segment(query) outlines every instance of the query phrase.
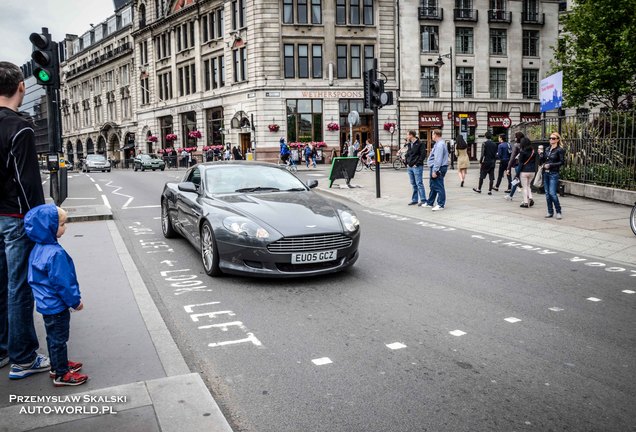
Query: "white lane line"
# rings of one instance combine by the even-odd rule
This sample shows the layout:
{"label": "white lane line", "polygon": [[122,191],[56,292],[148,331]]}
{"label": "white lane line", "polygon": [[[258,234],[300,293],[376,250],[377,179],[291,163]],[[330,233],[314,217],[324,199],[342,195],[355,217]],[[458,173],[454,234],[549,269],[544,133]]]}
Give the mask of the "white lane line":
{"label": "white lane line", "polygon": [[601,299],[593,297],[591,297],[589,298],[586,299],[593,302],[600,302],[601,300]]}
{"label": "white lane line", "polygon": [[83,198],[79,197],[67,197],[66,200],[94,200],[98,198],[92,197]]}
{"label": "white lane line", "polygon": [[513,317],[508,317],[510,318],[505,318],[504,320],[510,323],[516,323],[521,321],[523,320]]}
{"label": "white lane line", "polygon": [[132,201],[132,197],[127,203],[122,206],[122,210],[126,209],[134,209],[153,208],[159,208],[162,206],[158,205],[154,205],[138,206],[129,207],[127,206],[128,202]]}
{"label": "white lane line", "polygon": [[134,200],[134,197],[124,194],[117,192],[122,189],[124,188],[122,187],[111,185],[112,181],[111,179],[105,186],[107,186],[116,189],[111,192],[111,193],[115,195],[118,195],[129,199],[126,201],[122,207],[122,209],[126,209],[130,203]]}
{"label": "white lane line", "polygon": [[95,181],[91,176],[90,178],[89,174],[85,174],[94,184],[95,182]]}
{"label": "white lane line", "polygon": [[106,196],[102,194],[101,196],[104,203],[109,209],[113,209],[112,208]]}
{"label": "white lane line", "polygon": [[630,290],[624,290],[621,292],[628,294],[635,294],[636,292],[636,291]]}
{"label": "white lane line", "polygon": [[162,218],[160,217],[153,217],[154,220],[158,220]]}
{"label": "white lane line", "polygon": [[329,364],[334,363],[327,357],[322,357],[324,358],[313,359],[312,362],[313,363],[318,366],[326,365]]}
{"label": "white lane line", "polygon": [[557,307],[552,307],[550,308],[549,309],[549,310],[557,312],[565,310],[563,308]]}
{"label": "white lane line", "polygon": [[386,345],[387,347],[393,350],[402,349],[407,347],[407,346],[399,342],[393,342],[395,343],[387,344]]}
{"label": "white lane line", "polygon": [[454,330],[449,332],[451,335],[459,337],[467,334],[467,333],[460,330]]}
{"label": "white lane line", "polygon": [[99,184],[95,183],[95,186],[99,192],[102,192],[102,190]]}

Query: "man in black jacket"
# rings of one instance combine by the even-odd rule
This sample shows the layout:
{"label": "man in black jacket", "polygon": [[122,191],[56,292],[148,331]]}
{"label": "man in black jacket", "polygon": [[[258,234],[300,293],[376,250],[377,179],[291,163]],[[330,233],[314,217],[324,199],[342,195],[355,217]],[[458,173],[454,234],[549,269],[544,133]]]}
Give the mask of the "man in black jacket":
{"label": "man in black jacket", "polygon": [[21,379],[33,374],[50,370],[50,363],[47,357],[36,352],[39,346],[34,326],[33,317],[34,300],[31,288],[27,281],[29,255],[34,243],[26,235],[23,222],[24,215],[31,209],[44,203],[44,197],[36,151],[34,131],[31,124],[17,112],[25,95],[25,85],[23,75],[18,67],[9,62],[0,62],[0,368],[12,362],[9,374],[10,379]]}
{"label": "man in black jacket", "polygon": [[489,186],[488,195],[492,195],[492,192],[494,180],[494,171],[496,164],[498,146],[491,140],[492,134],[488,131],[485,135],[486,141],[482,144],[482,148],[480,162],[480,175],[478,188],[473,188],[474,192],[481,193],[483,182],[487,174],[489,177]]}
{"label": "man in black jacket", "polygon": [[416,137],[416,132],[412,130],[408,132],[407,143],[407,147],[408,149],[405,155],[405,158],[407,166],[407,171],[413,191],[411,201],[408,205],[417,205],[421,206],[425,204],[427,199],[423,182],[423,166],[426,155],[426,149],[422,143]]}

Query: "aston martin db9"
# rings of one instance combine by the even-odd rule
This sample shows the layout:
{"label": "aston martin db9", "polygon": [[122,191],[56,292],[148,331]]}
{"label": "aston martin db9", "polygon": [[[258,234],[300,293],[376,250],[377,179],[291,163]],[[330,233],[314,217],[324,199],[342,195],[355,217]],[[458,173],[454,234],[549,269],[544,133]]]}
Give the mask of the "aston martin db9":
{"label": "aston martin db9", "polygon": [[358,218],[350,208],[338,202],[323,197],[312,190],[319,183],[315,179],[306,184],[285,169],[272,164],[242,161],[198,164],[187,171],[181,182],[168,182],[164,187],[161,198],[161,218],[163,235],[167,238],[182,236],[199,251],[205,272],[212,277],[224,273],[279,277],[295,277],[336,272],[351,266],[357,260],[360,231]]}

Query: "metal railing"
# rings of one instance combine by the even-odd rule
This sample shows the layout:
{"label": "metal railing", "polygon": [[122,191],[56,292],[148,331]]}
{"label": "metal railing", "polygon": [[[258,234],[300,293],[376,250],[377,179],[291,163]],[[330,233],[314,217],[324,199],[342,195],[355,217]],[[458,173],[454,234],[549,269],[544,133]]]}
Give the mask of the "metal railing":
{"label": "metal railing", "polygon": [[560,170],[562,179],[582,183],[593,184],[618,189],[636,191],[636,111],[618,111],[609,113],[580,114],[569,116],[555,117],[517,125],[513,130],[519,130],[533,141],[547,141],[551,132],[560,132],[566,156],[566,165]]}

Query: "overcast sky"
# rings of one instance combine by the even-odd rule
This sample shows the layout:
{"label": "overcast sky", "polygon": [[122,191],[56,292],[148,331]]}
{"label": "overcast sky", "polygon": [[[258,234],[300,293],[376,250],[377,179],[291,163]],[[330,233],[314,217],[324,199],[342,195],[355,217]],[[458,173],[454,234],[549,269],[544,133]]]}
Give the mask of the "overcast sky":
{"label": "overcast sky", "polygon": [[114,14],[113,0],[0,0],[0,13],[1,21],[0,30],[0,60],[8,61],[20,66],[30,59],[32,46],[29,40],[30,33],[39,32],[43,26],[48,28],[55,41],[62,41],[66,34],[75,34],[79,36],[90,29],[90,24],[96,24],[104,21],[110,16]]}

